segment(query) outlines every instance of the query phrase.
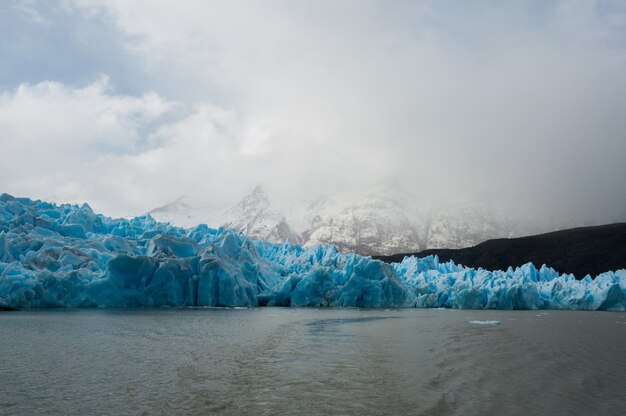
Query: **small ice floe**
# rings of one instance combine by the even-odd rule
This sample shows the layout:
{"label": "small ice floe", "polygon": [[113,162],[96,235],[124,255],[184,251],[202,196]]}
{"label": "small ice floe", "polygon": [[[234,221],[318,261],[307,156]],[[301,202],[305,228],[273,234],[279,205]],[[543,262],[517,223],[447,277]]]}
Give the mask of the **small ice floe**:
{"label": "small ice floe", "polygon": [[500,323],[500,321],[496,320],[483,320],[485,321],[479,320],[473,320],[468,322],[471,324],[480,325],[499,325]]}

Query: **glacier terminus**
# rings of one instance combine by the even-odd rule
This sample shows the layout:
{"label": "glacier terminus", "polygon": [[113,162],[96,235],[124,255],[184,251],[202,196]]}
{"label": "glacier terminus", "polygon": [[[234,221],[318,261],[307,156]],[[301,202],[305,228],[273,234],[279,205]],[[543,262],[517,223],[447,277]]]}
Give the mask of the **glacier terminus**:
{"label": "glacier terminus", "polygon": [[545,265],[538,269],[530,263],[518,268],[496,271],[469,268],[450,262],[440,262],[436,256],[423,258],[407,257],[400,263],[388,264],[362,255],[341,253],[335,246],[319,244],[306,248],[290,242],[278,244],[252,239],[230,228],[212,229],[205,225],[184,229],[160,222],[147,215],[130,219],[113,219],[96,213],[87,205],[56,204],[1,194],[0,199],[0,305],[19,308],[82,307],[224,307],[271,306],[311,307],[328,306],[361,307],[418,307],[425,308],[626,310],[626,270],[610,271],[578,280],[572,275],[562,275]]}

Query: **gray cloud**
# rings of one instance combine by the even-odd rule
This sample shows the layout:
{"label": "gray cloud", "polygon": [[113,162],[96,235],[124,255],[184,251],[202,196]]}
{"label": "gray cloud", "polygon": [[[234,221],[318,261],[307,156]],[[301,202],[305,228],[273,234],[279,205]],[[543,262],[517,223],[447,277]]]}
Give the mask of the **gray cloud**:
{"label": "gray cloud", "polygon": [[[468,200],[487,199],[514,206],[535,219],[567,216],[582,221],[626,220],[626,26],[626,7],[620,2],[599,1],[531,2],[263,2],[142,2],[80,0],[58,3],[16,2],[8,13],[30,21],[27,32],[46,33],[52,26],[66,42],[44,39],[18,54],[7,46],[25,36],[19,26],[10,27],[0,44],[10,63],[1,73],[4,92],[0,101],[0,144],[14,155],[13,162],[2,161],[0,184],[3,191],[40,197],[55,195],[58,199],[87,200],[110,214],[139,213],[183,194],[203,194],[217,200],[232,200],[262,180],[278,200],[363,187],[391,175],[404,179],[427,204],[447,195]],[[21,169],[33,155],[40,155],[31,169]],[[59,51],[64,51],[64,67],[52,58]],[[106,88],[99,84],[100,74],[108,74]],[[33,92],[27,102],[19,93]],[[88,100],[81,91],[94,90]],[[20,80],[20,69],[29,76]]]}

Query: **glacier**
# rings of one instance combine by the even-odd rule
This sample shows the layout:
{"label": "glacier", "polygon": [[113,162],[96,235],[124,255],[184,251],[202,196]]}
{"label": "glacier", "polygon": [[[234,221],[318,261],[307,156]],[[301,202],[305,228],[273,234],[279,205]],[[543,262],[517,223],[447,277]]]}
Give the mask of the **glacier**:
{"label": "glacier", "polygon": [[355,254],[342,253],[335,246],[320,244],[307,248],[289,242],[278,244],[248,238],[235,230],[226,228],[213,229],[203,224],[187,230],[157,221],[148,215],[129,219],[114,219],[93,212],[89,205],[57,204],[2,194],[0,198],[0,306],[19,308],[80,307],[227,307],[270,306],[310,307],[327,306],[366,307],[420,307],[424,308],[626,310],[626,270],[608,271],[593,278],[589,275],[579,281],[572,275],[561,275],[545,265],[538,269],[530,263],[518,268],[498,271],[468,268],[451,262],[440,262],[436,255],[423,258],[407,257],[401,262],[390,264]]}

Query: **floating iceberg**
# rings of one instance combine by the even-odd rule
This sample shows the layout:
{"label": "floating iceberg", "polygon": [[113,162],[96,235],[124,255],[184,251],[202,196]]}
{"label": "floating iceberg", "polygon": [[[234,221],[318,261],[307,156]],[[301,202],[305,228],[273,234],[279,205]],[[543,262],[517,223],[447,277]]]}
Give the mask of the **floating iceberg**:
{"label": "floating iceberg", "polygon": [[58,205],[2,194],[0,198],[0,305],[22,308],[72,307],[209,306],[241,307],[262,305],[287,306],[416,307],[490,309],[560,309],[625,310],[626,271],[607,272],[596,277],[577,280],[571,275],[561,275],[544,265],[538,270],[530,263],[514,270],[494,271],[467,268],[450,262],[440,263],[436,255],[424,258],[407,257],[400,263],[389,264],[354,254],[340,253],[334,246],[319,245],[306,249],[289,243],[278,245],[249,239],[231,229],[212,229],[204,225],[185,229],[158,222],[146,215],[132,219],[113,219],[94,213],[88,205]]}

